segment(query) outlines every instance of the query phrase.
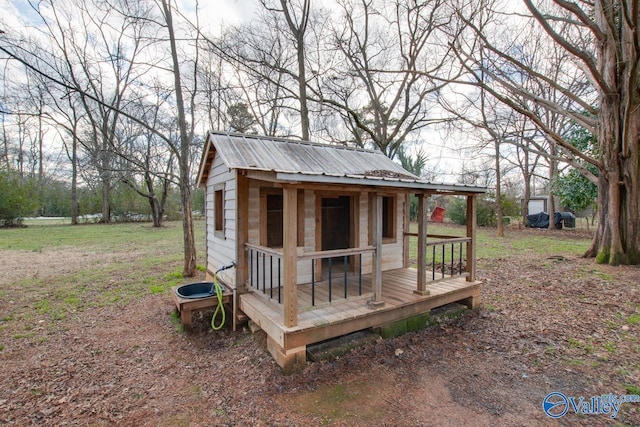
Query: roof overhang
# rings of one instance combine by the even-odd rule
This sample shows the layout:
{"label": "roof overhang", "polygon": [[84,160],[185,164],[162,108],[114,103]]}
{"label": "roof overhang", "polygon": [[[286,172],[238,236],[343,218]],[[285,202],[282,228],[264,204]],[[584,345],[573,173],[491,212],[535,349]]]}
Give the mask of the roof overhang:
{"label": "roof overhang", "polygon": [[205,142],[200,162],[199,169],[196,181],[196,187],[205,187],[208,176],[213,160],[215,152],[215,149],[213,145],[210,141],[210,135]]}
{"label": "roof overhang", "polygon": [[[230,138],[231,136],[244,138],[246,136],[209,133],[205,142],[197,176],[196,185],[200,187],[205,187],[215,156],[219,155],[224,163],[230,170],[247,171],[249,176],[259,174],[261,178],[273,182],[293,184],[306,184],[333,185],[403,189],[416,192],[465,195],[480,194],[487,192],[485,187],[429,182],[412,177],[409,173],[403,174],[395,173],[378,175],[358,172],[350,175],[344,168],[333,173],[321,171],[307,171],[287,170],[286,165],[281,163],[288,163],[284,160],[278,164],[279,170],[271,165],[265,168],[248,162],[246,166],[238,164],[225,156],[222,149],[217,150],[214,135],[218,137]],[[233,158],[237,157],[236,148],[227,154]],[[297,144],[316,145],[316,144],[302,142]],[[269,156],[267,152],[263,150],[262,155]],[[379,160],[374,158],[374,163],[380,164]],[[366,151],[354,149],[350,152]],[[364,169],[361,161],[360,169]],[[388,162],[387,157],[382,158]],[[256,159],[262,159],[259,155]]]}
{"label": "roof overhang", "polygon": [[374,178],[362,176],[335,176],[324,174],[308,174],[298,173],[276,172],[276,180],[280,182],[338,185],[372,186],[377,187],[386,187],[436,193],[467,194],[475,193],[480,194],[487,192],[485,187],[468,186],[457,184],[450,184],[432,183],[424,181],[387,178]]}

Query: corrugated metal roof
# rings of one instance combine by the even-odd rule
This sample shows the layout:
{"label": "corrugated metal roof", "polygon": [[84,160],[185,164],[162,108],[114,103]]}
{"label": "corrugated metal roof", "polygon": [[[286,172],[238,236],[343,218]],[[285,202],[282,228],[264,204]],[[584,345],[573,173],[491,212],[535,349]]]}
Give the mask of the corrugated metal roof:
{"label": "corrugated metal roof", "polygon": [[237,169],[275,172],[278,180],[365,185],[385,186],[447,191],[484,192],[485,188],[456,185],[446,185],[427,183],[404,169],[379,151],[359,149],[342,146],[259,136],[216,132],[210,132],[207,145],[204,152],[199,177],[200,184],[206,177],[211,163],[212,147],[230,169]]}
{"label": "corrugated metal roof", "polygon": [[323,174],[335,176],[344,176],[351,175],[364,177],[368,172],[381,170],[390,171],[389,175],[398,174],[404,175],[410,179],[419,179],[378,151],[360,150],[340,146],[247,135],[223,134],[211,132],[210,141],[227,166],[232,169],[245,169],[288,173],[315,174]]}

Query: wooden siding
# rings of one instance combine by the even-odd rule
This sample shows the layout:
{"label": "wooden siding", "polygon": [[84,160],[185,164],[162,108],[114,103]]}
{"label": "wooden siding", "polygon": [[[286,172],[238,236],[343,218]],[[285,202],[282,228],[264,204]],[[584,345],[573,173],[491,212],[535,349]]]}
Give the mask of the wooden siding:
{"label": "wooden siding", "polygon": [[315,211],[316,207],[315,200],[315,192],[311,190],[304,190],[304,252],[310,252],[315,251],[315,229],[316,225],[315,218]]}
{"label": "wooden siding", "polygon": [[260,243],[260,231],[259,227],[260,221],[260,188],[254,180],[250,180],[249,184],[248,219],[248,225],[249,229],[248,234],[248,242],[259,246]]}
{"label": "wooden siding", "polygon": [[407,198],[405,193],[397,193],[396,197],[395,212],[396,219],[395,228],[395,236],[393,242],[385,242],[383,239],[382,250],[382,270],[384,271],[398,269],[403,267],[404,262],[403,258],[404,254],[404,243],[403,239],[404,225],[404,205]]}
{"label": "wooden siding", "polygon": [[[248,237],[249,243],[256,245],[260,245],[260,226],[262,213],[260,211],[260,188],[273,188],[272,183],[262,181],[250,180],[249,185],[249,207],[248,224],[249,228]],[[306,252],[310,252],[315,250],[315,195],[313,191],[309,190],[305,190],[301,195],[304,199],[304,221],[305,227],[304,246],[297,247],[297,253],[300,255]],[[254,275],[259,272],[261,290],[263,285],[263,278],[265,279],[264,284],[268,288],[271,280],[275,283],[278,283],[278,261],[275,256],[272,261],[268,256],[264,260],[260,258],[250,261]],[[297,265],[297,277],[298,283],[311,282],[311,272],[312,270],[310,261],[299,261]],[[266,273],[266,278],[262,273]]]}
{"label": "wooden siding", "polygon": [[[407,199],[406,193],[396,193],[396,204],[395,208],[396,220],[395,240],[391,241],[383,241],[382,246],[382,271],[397,269],[404,267],[404,226],[405,216],[404,212]],[[370,226],[369,222],[371,217],[369,212],[370,206],[368,193],[363,193],[360,199],[360,247],[366,246],[369,240],[369,232]],[[363,273],[371,273],[372,269],[372,257],[363,257],[362,265]]]}
{"label": "wooden siding", "polygon": [[[305,361],[305,345],[352,332],[411,317],[450,302],[461,301],[474,309],[480,303],[480,284],[475,279],[475,222],[469,221],[465,242],[467,255],[466,274],[454,277],[448,276],[429,282],[423,277],[425,265],[421,265],[422,280],[418,286],[418,271],[409,268],[409,192],[417,192],[426,195],[449,192],[467,196],[467,216],[475,219],[476,194],[484,192],[484,188],[427,183],[407,173],[381,153],[339,148],[304,142],[254,138],[250,136],[210,134],[202,163],[197,184],[206,186],[205,199],[207,268],[211,273],[232,262],[238,262],[238,268],[222,272],[221,278],[233,291],[234,331],[240,309],[267,332],[267,347],[278,363],[287,370]],[[280,232],[277,220],[278,200],[269,198],[263,189],[283,190],[283,241],[276,240]],[[348,211],[343,197],[335,203],[321,201],[325,194],[351,197]],[[223,214],[216,223],[216,191],[222,190]],[[375,221],[379,225],[373,234],[372,199],[375,195],[377,207]],[[321,248],[344,248],[346,244],[347,252],[321,252]],[[264,247],[267,243],[286,246],[273,251]],[[252,283],[252,272],[259,276],[262,283]],[[333,239],[329,237],[348,235],[350,240]],[[250,261],[248,255],[253,253],[261,256]],[[270,234],[265,232],[267,224],[272,225]],[[337,275],[328,276],[329,266]],[[334,257],[330,264],[327,258],[318,257]]]}
{"label": "wooden siding", "polygon": [[[407,198],[406,193],[395,193],[396,201],[395,211],[396,219],[396,228],[394,241],[382,243],[383,271],[404,267],[404,235],[405,205]],[[266,181],[250,180],[249,185],[249,213],[248,218],[249,224],[248,239],[250,244],[261,245],[260,232],[261,217],[260,206],[260,188],[273,188],[274,184]],[[304,190],[301,195],[304,199],[304,246],[300,246],[296,249],[299,255],[316,250],[316,202],[317,192],[312,190]],[[359,198],[359,212],[357,238],[360,247],[368,246],[369,236],[369,223],[370,219],[368,193],[362,193]],[[258,271],[260,275],[266,274],[266,287],[272,279],[274,284],[278,281],[277,259],[265,258],[264,263],[260,258],[253,266],[254,272]],[[311,261],[298,261],[297,268],[297,283],[310,283],[312,271]],[[365,275],[372,271],[372,256],[363,256],[362,261],[362,270]]]}
{"label": "wooden siding", "polygon": [[[236,229],[237,225],[236,212],[236,172],[228,169],[224,164],[219,156],[215,156],[211,170],[207,180],[206,202],[207,252],[207,270],[214,272],[223,266],[236,261]],[[214,191],[222,186],[223,190],[224,216],[224,229],[221,233],[214,230]],[[235,273],[232,269],[221,273],[220,279],[230,287],[235,288]]]}
{"label": "wooden siding", "polygon": [[[360,246],[369,246],[369,230],[370,226],[369,221],[369,206],[368,193],[362,193],[359,199],[359,238]],[[362,270],[363,274],[369,274],[372,270],[373,260],[372,256],[362,256]]]}

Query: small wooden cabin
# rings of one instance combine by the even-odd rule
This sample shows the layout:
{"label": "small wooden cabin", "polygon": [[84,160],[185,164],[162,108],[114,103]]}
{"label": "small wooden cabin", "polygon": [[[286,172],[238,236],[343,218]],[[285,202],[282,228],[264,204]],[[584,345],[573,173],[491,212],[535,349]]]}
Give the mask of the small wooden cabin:
{"label": "small wooden cabin", "polygon": [[[473,309],[479,304],[480,284],[475,278],[475,226],[476,196],[486,190],[478,187],[428,183],[413,175],[378,151],[260,136],[211,132],[206,141],[198,175],[198,184],[206,188],[206,264],[209,277],[223,265],[235,263],[236,268],[221,272],[217,278],[233,293],[234,328],[238,314],[244,314],[267,333],[267,348],[285,372],[297,369],[306,362],[306,346],[335,337],[409,318],[452,302],[461,301]],[[427,198],[441,194],[466,196],[468,225],[464,236],[433,236],[428,234]],[[409,222],[409,201],[412,194],[418,197],[418,227],[412,231]],[[417,260],[410,261],[410,239],[417,240]]]}

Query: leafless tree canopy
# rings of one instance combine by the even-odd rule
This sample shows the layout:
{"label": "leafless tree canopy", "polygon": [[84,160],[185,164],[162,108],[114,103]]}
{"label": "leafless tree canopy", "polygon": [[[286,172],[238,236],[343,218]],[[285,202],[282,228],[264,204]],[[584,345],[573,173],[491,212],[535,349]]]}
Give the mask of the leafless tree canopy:
{"label": "leafless tree canopy", "polygon": [[[336,0],[330,3],[307,0],[257,0],[257,14],[245,23],[214,28],[200,16],[198,1],[189,13],[170,0],[72,0],[64,3],[47,0],[31,3],[29,28],[5,19],[0,23],[0,48],[4,56],[2,103],[2,163],[42,178],[46,176],[47,154],[42,141],[57,143],[71,165],[71,185],[94,183],[102,189],[102,219],[109,220],[113,184],[123,182],[148,201],[159,226],[168,187],[180,188],[185,234],[185,276],[196,269],[191,218],[191,179],[205,130],[217,129],[312,139],[379,149],[391,158],[405,159],[431,133],[445,128],[461,137],[466,152],[485,153],[498,199],[502,182],[512,169],[521,171],[525,199],[529,196],[531,179],[552,180],[566,168],[575,168],[598,186],[599,227],[589,255],[611,264],[640,262],[638,127],[638,20],[640,0],[598,0],[593,2],[554,0],[512,2],[504,0],[436,0],[430,1]],[[588,147],[575,145],[576,129],[593,135],[596,142]],[[416,151],[415,156],[433,155]]]}

